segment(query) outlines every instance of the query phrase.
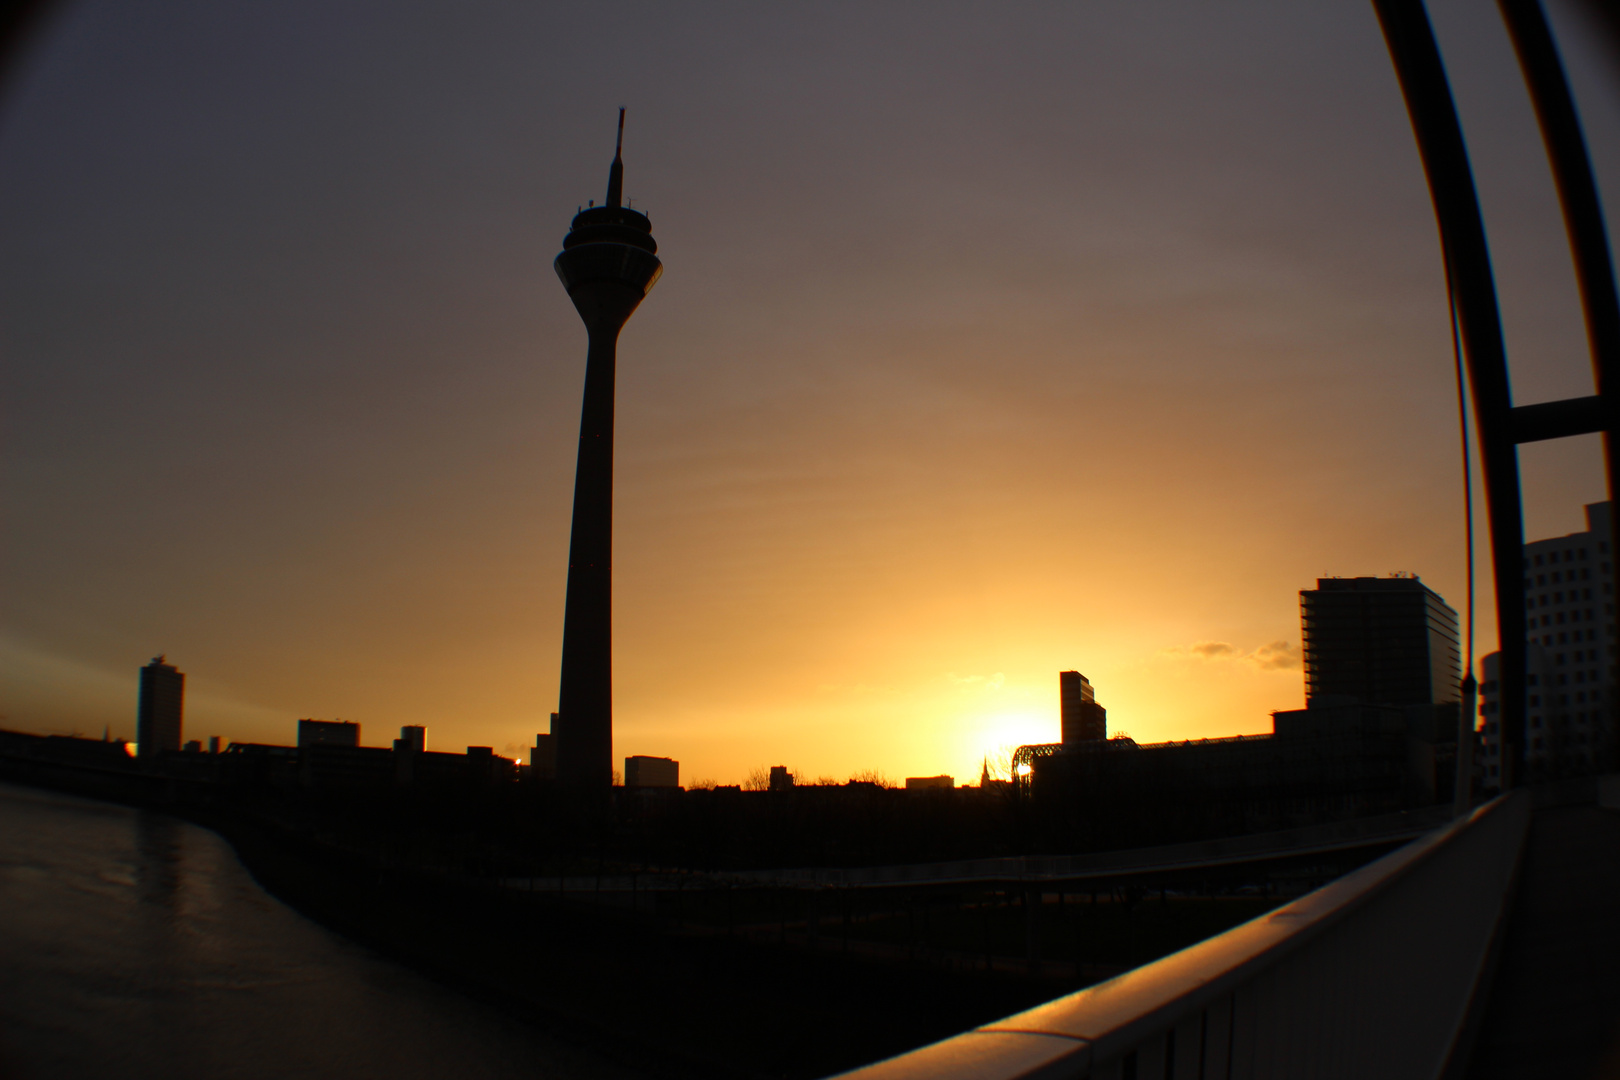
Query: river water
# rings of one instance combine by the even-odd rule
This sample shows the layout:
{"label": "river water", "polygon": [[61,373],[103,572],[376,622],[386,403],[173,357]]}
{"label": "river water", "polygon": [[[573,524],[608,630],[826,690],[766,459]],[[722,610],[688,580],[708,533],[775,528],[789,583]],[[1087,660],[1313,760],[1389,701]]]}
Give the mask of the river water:
{"label": "river water", "polygon": [[613,1077],[629,1074],[570,1045],[560,1044],[329,933],[259,889],[220,836],[161,814],[0,783],[0,1079],[19,1080],[90,1078],[310,1078]]}

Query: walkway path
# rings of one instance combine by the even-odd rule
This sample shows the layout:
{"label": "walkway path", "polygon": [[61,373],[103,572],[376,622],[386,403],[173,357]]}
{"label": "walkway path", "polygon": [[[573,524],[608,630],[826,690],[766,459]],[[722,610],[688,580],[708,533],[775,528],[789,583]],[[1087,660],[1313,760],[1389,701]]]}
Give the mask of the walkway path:
{"label": "walkway path", "polygon": [[1484,1019],[1468,1073],[1468,1080],[1556,1078],[1574,1080],[1620,1077],[1620,810],[1589,804],[1539,807],[1532,821],[1521,866],[1521,876]]}

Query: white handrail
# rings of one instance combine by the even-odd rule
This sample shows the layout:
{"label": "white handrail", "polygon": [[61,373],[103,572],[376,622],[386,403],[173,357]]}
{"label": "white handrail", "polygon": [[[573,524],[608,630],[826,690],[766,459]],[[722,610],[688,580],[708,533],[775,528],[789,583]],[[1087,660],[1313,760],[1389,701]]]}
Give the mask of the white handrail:
{"label": "white handrail", "polygon": [[1296,1076],[1430,1080],[1440,1074],[1461,1031],[1512,886],[1530,812],[1527,795],[1505,796],[1265,916],[1114,979],[934,1045],[844,1074],[848,1080],[1034,1080],[1049,1077],[1148,1080],[1195,1077],[1205,1080]]}

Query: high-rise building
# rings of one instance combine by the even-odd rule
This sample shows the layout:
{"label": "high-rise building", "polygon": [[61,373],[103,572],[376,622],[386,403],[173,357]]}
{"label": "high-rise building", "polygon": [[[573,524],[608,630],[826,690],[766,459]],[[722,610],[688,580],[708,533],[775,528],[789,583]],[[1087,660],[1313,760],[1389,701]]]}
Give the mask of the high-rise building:
{"label": "high-rise building", "polygon": [[[1603,502],[1586,505],[1587,531],[1526,543],[1524,550],[1527,638],[1525,761],[1533,776],[1575,775],[1609,767],[1616,748],[1616,665],[1620,644],[1616,635],[1612,503]],[[1492,653],[1483,660],[1480,713],[1483,720],[1484,780],[1487,787],[1499,787],[1502,773],[1500,715],[1499,654]]]}
{"label": "high-rise building", "polygon": [[1316,589],[1300,591],[1307,709],[1347,705],[1391,705],[1448,704],[1459,700],[1460,656],[1457,613],[1416,576],[1319,578]]}
{"label": "high-rise building", "polygon": [[557,721],[555,725],[557,779],[565,788],[606,796],[612,784],[612,687],[611,632],[612,494],[616,342],[621,329],[663,271],[647,216],[622,205],[623,169],[621,156],[624,113],[620,110],[618,139],[604,204],[577,213],[554,266],[586,327],[589,340],[574,494]]}
{"label": "high-rise building", "polygon": [[185,676],[175,666],[165,663],[165,656],[160,655],[140,670],[137,727],[137,754],[141,757],[151,757],[166,751],[179,751],[181,744]]}
{"label": "high-rise building", "polygon": [[1088,679],[1077,671],[1060,671],[1061,742],[1066,745],[1087,741],[1107,739],[1106,710],[1095,701],[1094,690]]}

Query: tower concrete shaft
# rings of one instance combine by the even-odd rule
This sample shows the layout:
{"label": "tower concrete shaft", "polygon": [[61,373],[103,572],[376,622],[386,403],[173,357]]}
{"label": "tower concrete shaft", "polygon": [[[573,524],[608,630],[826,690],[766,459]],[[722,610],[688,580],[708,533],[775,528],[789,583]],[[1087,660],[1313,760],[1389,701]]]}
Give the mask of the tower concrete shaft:
{"label": "tower concrete shaft", "polygon": [[612,781],[612,508],[616,341],[623,326],[662,272],[648,217],[621,205],[623,109],[619,121],[619,143],[611,169],[606,205],[587,209],[576,215],[554,267],[586,326],[589,340],[573,507],[558,713],[554,726],[558,784],[577,792],[605,794]]}

